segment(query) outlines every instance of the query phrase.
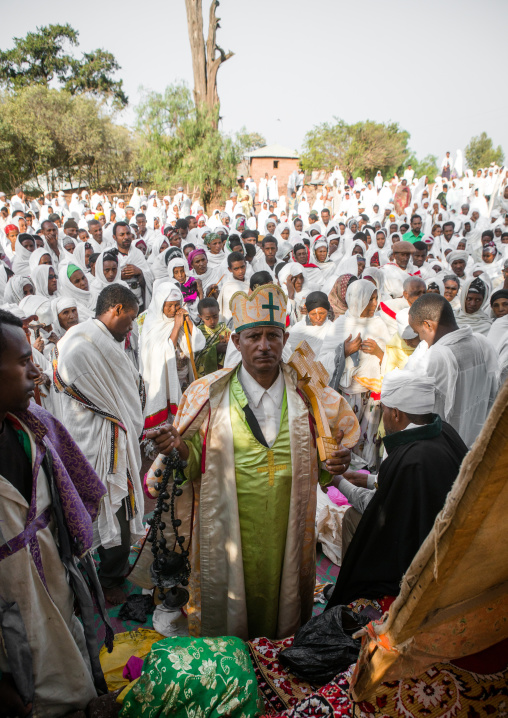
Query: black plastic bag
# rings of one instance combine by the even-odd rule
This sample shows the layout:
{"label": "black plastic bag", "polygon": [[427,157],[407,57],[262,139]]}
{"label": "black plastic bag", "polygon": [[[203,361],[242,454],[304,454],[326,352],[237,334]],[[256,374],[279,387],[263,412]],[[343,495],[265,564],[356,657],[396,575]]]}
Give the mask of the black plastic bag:
{"label": "black plastic bag", "polygon": [[370,619],[366,616],[356,614],[346,606],[338,605],[313,618],[296,632],[292,646],[281,651],[278,656],[279,661],[296,676],[311,683],[324,684],[328,683],[339,673],[356,661],[360,652],[361,640],[351,638],[354,633],[369,623]]}
{"label": "black plastic bag", "polygon": [[148,615],[153,613],[155,608],[152,595],[144,594],[132,594],[127,599],[120,609],[118,616],[123,621],[130,620],[145,623]]}

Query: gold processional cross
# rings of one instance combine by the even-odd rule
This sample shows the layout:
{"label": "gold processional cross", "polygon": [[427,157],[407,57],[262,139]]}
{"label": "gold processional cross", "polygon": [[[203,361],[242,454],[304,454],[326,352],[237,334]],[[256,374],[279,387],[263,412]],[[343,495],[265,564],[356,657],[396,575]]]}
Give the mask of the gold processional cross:
{"label": "gold processional cross", "polygon": [[320,460],[324,462],[331,457],[331,453],[340,449],[332,435],[324,407],[321,402],[324,389],[328,384],[329,376],[321,362],[315,360],[315,355],[307,341],[302,341],[296,348],[289,360],[288,364],[297,371],[298,379],[298,386],[306,395],[310,401],[313,411],[318,435],[317,444]]}

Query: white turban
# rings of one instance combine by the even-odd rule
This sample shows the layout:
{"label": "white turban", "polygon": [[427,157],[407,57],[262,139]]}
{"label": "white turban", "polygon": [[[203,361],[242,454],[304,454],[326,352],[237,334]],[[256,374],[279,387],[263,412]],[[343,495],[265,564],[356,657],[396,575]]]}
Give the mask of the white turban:
{"label": "white turban", "polygon": [[390,408],[396,408],[405,413],[419,415],[432,413],[435,405],[435,378],[417,374],[413,371],[396,369],[384,375],[381,393],[381,403]]}
{"label": "white turban", "polygon": [[409,316],[409,307],[403,309],[396,313],[397,331],[400,337],[405,340],[417,338],[418,334],[414,332],[409,323],[408,314]]}
{"label": "white turban", "polygon": [[466,251],[462,250],[454,250],[448,254],[446,258],[450,266],[455,261],[461,260],[467,263],[468,259],[469,259],[469,255]]}

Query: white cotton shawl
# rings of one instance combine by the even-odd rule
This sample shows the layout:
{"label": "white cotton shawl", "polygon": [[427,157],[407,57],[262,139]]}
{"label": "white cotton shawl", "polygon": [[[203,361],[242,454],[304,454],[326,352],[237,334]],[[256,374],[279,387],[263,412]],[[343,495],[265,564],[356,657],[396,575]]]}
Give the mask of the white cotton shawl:
{"label": "white cotton shawl", "polygon": [[67,275],[67,264],[59,269],[58,278],[58,282],[59,292],[61,296],[69,296],[76,300],[79,314],[83,320],[94,317],[94,309],[96,301],[90,290],[83,290],[75,286],[70,280]]}
{"label": "white cotton shawl", "polygon": [[31,255],[29,259],[29,270],[30,276],[36,267],[40,266],[40,261],[45,254],[51,257],[48,250],[44,247],[40,248],[37,248]]}
{"label": "white cotton shawl", "polygon": [[[206,297],[209,288],[218,283],[223,276],[223,274],[219,267],[212,268],[208,265],[205,273],[200,275],[196,274],[195,270],[190,270],[190,276],[200,280],[202,284],[204,296]],[[208,258],[208,252],[207,255]]]}
{"label": "white cotton shawl", "polygon": [[17,304],[24,298],[23,290],[24,286],[30,283],[34,289],[35,294],[35,288],[33,283],[28,276],[14,275],[8,281],[4,291],[4,303]]}
{"label": "white cotton shawl", "polygon": [[57,284],[57,290],[55,294],[51,295],[49,293],[48,285],[50,269],[55,269],[50,265],[40,265],[31,271],[31,278],[36,290],[37,294],[45,297],[51,300],[58,295],[58,281]]}
{"label": "white cotton shawl", "polygon": [[304,279],[302,289],[298,292],[295,291],[294,299],[297,309],[304,303],[305,298],[311,291],[308,279],[308,270],[299,263],[291,261],[281,268],[278,275],[278,280],[281,287],[287,295],[287,279],[290,277],[295,277],[302,274]]}
{"label": "white cotton shawl", "polygon": [[[319,358],[331,376],[335,368],[335,349],[351,335],[352,339],[360,334],[362,340],[374,339],[383,352],[390,338],[386,325],[382,318],[376,314],[370,318],[364,318],[360,316],[368,304],[376,287],[371,281],[361,279],[352,283],[348,288],[346,294],[347,311],[333,322],[334,330],[328,334],[323,342]],[[341,387],[351,394],[364,392],[368,389],[379,394],[381,387],[381,366],[378,357],[359,350],[359,364],[355,367],[351,357],[347,357],[345,369],[340,381]]]}
{"label": "white cotton shawl", "polygon": [[[174,328],[175,320],[165,316],[163,309],[165,301],[176,301],[183,302],[183,295],[175,283],[168,281],[156,285],[150,306],[146,314],[140,337],[140,371],[143,377],[147,396],[145,414],[147,418],[156,417],[167,410],[170,404],[177,408],[182,395],[177,369],[176,354],[171,335]],[[191,336],[191,345],[194,353],[205,347],[205,339],[201,331],[194,327]],[[179,333],[178,342],[179,348],[186,357],[190,357],[183,328]],[[157,423],[150,422],[148,429],[166,422],[165,418]]]}
{"label": "white cotton shawl", "polygon": [[[128,483],[128,473],[132,484],[137,512],[130,521],[131,544],[144,535],[143,516],[144,499],[140,481],[141,459],[139,440],[143,427],[143,411],[140,398],[140,377],[132,362],[128,359],[123,342],[117,342],[103,323],[96,319],[90,319],[71,328],[59,342],[58,373],[66,386],[78,391],[89,402],[88,407],[100,420],[99,431],[82,438],[86,445],[80,446],[86,455],[96,457],[93,467],[107,488],[107,494],[103,497],[97,526],[101,544],[106,548],[120,544],[120,528],[116,515],[124,499],[129,496]],[[111,450],[117,434],[115,457]]]}
{"label": "white cotton shawl", "polygon": [[17,275],[27,274],[30,272],[29,263],[32,253],[21,244],[18,234],[15,244],[15,253],[12,265],[13,272]]}
{"label": "white cotton shawl", "polygon": [[508,314],[494,321],[488,333],[487,338],[492,344],[498,355],[500,371],[501,371],[501,383],[503,383],[506,378],[508,371]]}
{"label": "white cotton shawl", "polygon": [[121,273],[119,265],[118,266],[117,274],[113,282],[109,282],[105,277],[103,268],[104,258],[107,254],[105,251],[104,253],[100,254],[95,264],[95,276],[92,278],[91,274],[88,278],[90,283],[90,292],[94,298],[95,304],[101,291],[112,284],[117,284],[128,287],[128,284],[120,278]]}
{"label": "white cotton shawl", "polygon": [[288,329],[289,337],[287,343],[292,353],[301,341],[307,341],[313,350],[315,355],[318,356],[320,352],[322,344],[329,332],[333,331],[333,323],[327,318],[321,326],[315,326],[309,323],[308,317],[305,317]]}
{"label": "white cotton shawl", "polygon": [[3,303],[4,301],[4,295],[5,291],[8,281],[8,277],[5,265],[0,261],[0,302]]}
{"label": "white cotton shawl", "polygon": [[[59,321],[59,314],[66,309],[77,307],[77,303],[72,297],[55,297],[51,302],[52,322],[51,322],[53,330],[59,339],[64,336],[65,332]],[[78,312],[78,321],[79,319],[79,310]]]}
{"label": "white cotton shawl", "polygon": [[475,281],[475,277],[471,277],[465,281],[461,288],[460,304],[460,308],[456,316],[457,323],[460,328],[469,326],[473,332],[487,336],[491,328],[492,320],[488,313],[490,306],[491,285],[487,281],[485,276],[479,277],[484,283],[486,287],[486,293],[482,304],[479,310],[472,314],[466,313],[465,306],[470,285]]}

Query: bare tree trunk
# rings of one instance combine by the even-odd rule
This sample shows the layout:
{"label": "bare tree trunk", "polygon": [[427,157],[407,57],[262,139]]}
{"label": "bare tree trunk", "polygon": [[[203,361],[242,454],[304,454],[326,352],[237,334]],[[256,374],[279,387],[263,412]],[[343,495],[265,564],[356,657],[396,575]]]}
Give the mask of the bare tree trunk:
{"label": "bare tree trunk", "polygon": [[[209,12],[209,24],[207,44],[207,106],[211,109],[219,105],[219,100],[217,86],[217,75],[220,65],[234,55],[234,52],[225,53],[223,49],[216,44],[216,32],[219,27],[220,18],[216,18],[216,9],[219,5],[219,0],[212,0]],[[216,52],[220,55],[216,58]]]}
{"label": "bare tree trunk", "polygon": [[194,95],[195,105],[198,106],[206,102],[207,92],[206,58],[203,31],[202,0],[185,0],[186,6],[189,39],[191,48],[194,80]]}
{"label": "bare tree trunk", "polygon": [[205,104],[208,109],[212,110],[220,105],[217,88],[217,75],[220,65],[234,55],[232,52],[225,53],[223,49],[216,44],[216,34],[221,19],[216,17],[216,9],[219,5],[219,0],[212,0],[209,11],[209,26],[205,53],[205,45],[203,31],[202,6],[202,0],[185,0],[186,4],[189,37],[193,64],[194,84],[194,96],[196,107]]}

